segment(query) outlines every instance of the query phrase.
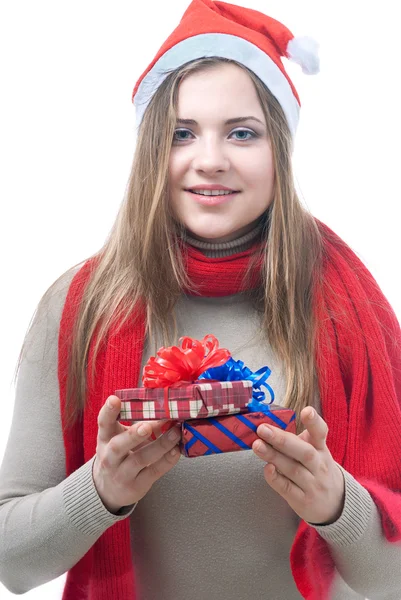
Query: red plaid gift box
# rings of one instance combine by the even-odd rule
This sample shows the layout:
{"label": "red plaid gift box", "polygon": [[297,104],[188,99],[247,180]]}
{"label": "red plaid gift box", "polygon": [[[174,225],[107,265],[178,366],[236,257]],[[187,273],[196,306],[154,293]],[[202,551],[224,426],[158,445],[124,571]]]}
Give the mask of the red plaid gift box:
{"label": "red plaid gift box", "polygon": [[256,431],[258,426],[264,423],[295,433],[296,432],[295,411],[276,405],[270,405],[269,413],[257,412],[251,412],[214,418],[192,420],[182,423],[182,439],[180,443],[180,449],[182,454],[188,457],[194,457],[250,449],[254,441],[258,438]]}
{"label": "red plaid gift box", "polygon": [[195,383],[177,387],[155,388],[140,388],[124,389],[115,391],[115,395],[121,399],[121,410],[119,420],[130,421],[164,419],[171,419],[184,420],[234,414],[245,411],[248,404],[251,400],[253,391],[252,382],[247,380],[237,381],[224,381],[212,382],[205,379]]}

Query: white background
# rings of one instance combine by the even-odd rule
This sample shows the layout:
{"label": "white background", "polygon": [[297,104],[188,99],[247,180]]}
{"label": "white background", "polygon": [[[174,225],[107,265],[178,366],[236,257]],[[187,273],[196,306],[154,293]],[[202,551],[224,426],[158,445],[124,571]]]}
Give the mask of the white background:
{"label": "white background", "polygon": [[[1,104],[0,119],[1,276],[1,387],[0,454],[2,458],[12,417],[14,394],[12,380],[18,356],[30,319],[43,293],[63,271],[92,254],[104,243],[123,196],[133,153],[135,120],[131,97],[134,84],[181,17],[188,4],[187,0],[140,2],[133,0],[3,1],[0,7]],[[287,66],[302,101],[301,120],[297,136],[294,160],[298,189],[309,209],[347,241],[372,271],[400,319],[401,315],[400,259],[400,142],[401,126],[399,90],[400,57],[397,3],[338,0],[244,0],[243,5],[266,12],[285,23],[297,35],[312,35],[320,42],[321,72],[318,76],[304,76],[297,65]],[[28,600],[60,597],[64,577],[26,594]],[[15,597],[0,584],[0,597],[5,600]]]}

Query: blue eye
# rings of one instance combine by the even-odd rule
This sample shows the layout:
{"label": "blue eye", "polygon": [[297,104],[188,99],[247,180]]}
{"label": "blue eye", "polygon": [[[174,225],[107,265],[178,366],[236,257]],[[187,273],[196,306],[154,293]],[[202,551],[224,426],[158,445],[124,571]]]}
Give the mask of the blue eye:
{"label": "blue eye", "polygon": [[[236,141],[248,141],[257,137],[259,135],[250,130],[246,129],[238,129],[232,132],[231,132],[229,137],[237,134]],[[193,136],[192,132],[187,129],[176,129],[174,133],[173,140],[175,142],[184,142],[190,140]]]}
{"label": "blue eye", "polygon": [[176,129],[174,133],[174,141],[186,141],[191,138],[186,136],[188,134],[192,133],[188,130],[184,129]]}
{"label": "blue eye", "polygon": [[[239,129],[234,131],[229,135],[241,134],[240,135],[240,137],[235,138],[239,141],[247,141],[251,139],[256,137],[255,133],[249,130],[241,129]],[[246,136],[250,136],[251,137],[246,137]]]}

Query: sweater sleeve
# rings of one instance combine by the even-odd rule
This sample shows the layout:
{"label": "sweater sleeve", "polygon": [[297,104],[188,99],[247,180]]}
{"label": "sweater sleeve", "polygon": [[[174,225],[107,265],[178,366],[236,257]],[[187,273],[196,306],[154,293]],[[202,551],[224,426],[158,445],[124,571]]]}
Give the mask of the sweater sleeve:
{"label": "sweater sleeve", "polygon": [[21,594],[60,576],[78,562],[107,528],[130,515],[135,507],[126,507],[116,515],[110,513],[104,506],[95,488],[92,476],[93,458],[66,479],[65,454],[62,434],[57,369],[57,351],[59,323],[69,284],[74,273],[70,273],[68,277],[64,276],[56,286],[50,300],[41,301],[30,329],[26,337],[27,351],[22,361],[17,381],[12,425],[0,472],[0,580],[12,593]]}
{"label": "sweater sleeve", "polygon": [[379,512],[377,507],[368,491],[349,473],[340,467],[343,473],[345,482],[345,499],[343,511],[338,520],[332,524],[324,526],[317,526],[311,525],[328,544],[337,569],[341,576],[350,588],[367,598],[385,600],[398,600],[401,595],[401,543],[391,543],[385,537],[382,529]]}

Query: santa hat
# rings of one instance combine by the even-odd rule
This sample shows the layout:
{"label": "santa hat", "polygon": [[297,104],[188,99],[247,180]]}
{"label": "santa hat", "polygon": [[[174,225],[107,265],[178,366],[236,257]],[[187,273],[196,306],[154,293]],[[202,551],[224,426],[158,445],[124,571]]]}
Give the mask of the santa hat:
{"label": "santa hat", "polygon": [[285,113],[292,135],[295,134],[299,118],[300,100],[297,92],[283,65],[281,57],[285,57],[301,65],[303,72],[307,74],[316,74],[319,70],[318,45],[313,39],[306,37],[295,37],[282,23],[258,11],[218,1],[208,0],[193,0],[185,12],[178,26],[164,43],[151,63],[136,83],[132,97],[135,106],[138,126],[152,97],[163,81],[171,71],[195,59],[206,57],[220,57],[232,59],[246,66],[260,78],[279,102]]}

